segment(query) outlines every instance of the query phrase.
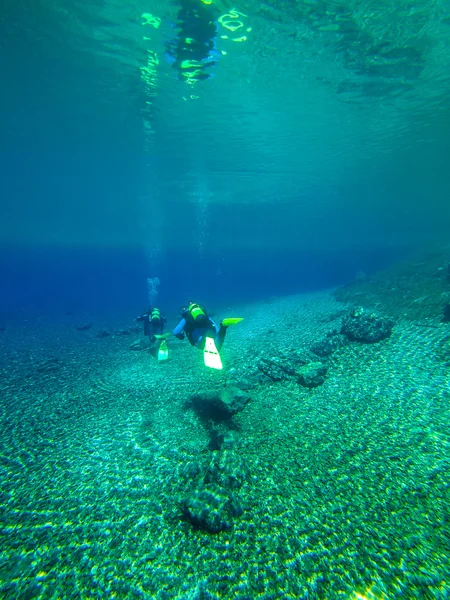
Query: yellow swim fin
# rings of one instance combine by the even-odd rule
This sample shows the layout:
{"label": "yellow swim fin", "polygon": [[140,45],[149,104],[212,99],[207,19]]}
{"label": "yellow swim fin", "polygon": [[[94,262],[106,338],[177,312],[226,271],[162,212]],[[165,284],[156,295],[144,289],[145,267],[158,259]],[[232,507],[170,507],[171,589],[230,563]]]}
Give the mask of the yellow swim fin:
{"label": "yellow swim fin", "polygon": [[221,325],[228,327],[228,326],[236,324],[242,321],[244,319],[242,318],[226,318],[222,320]]}
{"label": "yellow swim fin", "polygon": [[209,367],[214,369],[221,370],[223,367],[220,355],[217,349],[213,338],[207,336],[205,340],[204,355],[204,362],[205,366]]}
{"label": "yellow swim fin", "polygon": [[159,340],[164,340],[171,336],[171,333],[169,332],[161,335],[159,334],[155,334],[154,337]]}
{"label": "yellow swim fin", "polygon": [[169,352],[168,348],[167,343],[164,339],[160,344],[158,351],[158,361],[163,361],[168,360],[169,356]]}

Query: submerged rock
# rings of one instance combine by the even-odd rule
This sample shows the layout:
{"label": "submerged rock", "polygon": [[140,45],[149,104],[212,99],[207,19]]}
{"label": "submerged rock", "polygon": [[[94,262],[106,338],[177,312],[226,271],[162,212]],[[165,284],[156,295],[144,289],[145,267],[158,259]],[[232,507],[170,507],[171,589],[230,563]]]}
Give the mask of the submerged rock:
{"label": "submerged rock", "polygon": [[244,391],[234,386],[230,386],[222,390],[218,393],[209,393],[197,394],[191,397],[188,404],[198,413],[203,417],[217,421],[226,420],[235,414],[243,410],[250,399],[249,395]]}
{"label": "submerged rock", "polygon": [[242,486],[249,476],[249,470],[241,456],[235,451],[226,449],[220,452],[214,453],[215,454],[206,472],[205,479],[205,483],[216,483],[222,487],[230,490],[238,488]]}
{"label": "submerged rock", "polygon": [[286,380],[296,381],[303,386],[312,388],[324,383],[327,368],[322,363],[317,361],[317,355],[309,351],[299,351],[291,350],[282,352],[279,356],[270,358],[264,358],[259,362],[258,367],[265,375],[275,382]]}
{"label": "submerged rock", "polygon": [[311,351],[319,357],[322,358],[327,358],[333,354],[336,350],[344,345],[348,342],[344,335],[343,335],[338,332],[332,332],[324,338],[313,344]]}
{"label": "submerged rock", "polygon": [[294,372],[288,365],[285,365],[281,359],[277,357],[273,357],[269,358],[264,358],[260,360],[258,364],[258,368],[260,371],[274,382],[278,382],[284,380],[286,380],[293,376]]}
{"label": "submerged rock", "polygon": [[448,303],[444,308],[442,320],[442,322],[450,322],[450,303]]}
{"label": "submerged rock", "polygon": [[299,350],[291,348],[280,349],[278,355],[261,359],[257,365],[258,369],[273,381],[278,381],[296,379],[298,368],[307,364],[315,360],[316,356],[308,350]]}
{"label": "submerged rock", "polygon": [[376,343],[390,336],[394,323],[392,319],[387,318],[371,313],[365,311],[361,306],[354,309],[344,318],[341,331],[350,341],[357,341],[365,343]]}
{"label": "submerged rock", "polygon": [[244,391],[248,391],[257,388],[261,381],[261,373],[255,368],[244,368],[239,369],[233,368],[229,371],[226,385],[236,387]]}
{"label": "submerged rock", "polygon": [[206,484],[195,490],[183,501],[183,510],[185,518],[195,526],[211,533],[216,533],[231,528],[233,524],[233,518],[240,516],[244,512],[239,502],[232,493],[228,492],[216,484]]}
{"label": "submerged rock", "polygon": [[235,386],[229,386],[223,390],[220,394],[219,399],[222,404],[231,415],[235,414],[243,410],[248,402],[250,401],[250,396],[243,390]]}
{"label": "submerged rock", "polygon": [[317,387],[323,384],[326,378],[327,368],[320,362],[311,362],[304,366],[299,369],[297,373],[297,380],[299,384],[305,387],[312,388]]}

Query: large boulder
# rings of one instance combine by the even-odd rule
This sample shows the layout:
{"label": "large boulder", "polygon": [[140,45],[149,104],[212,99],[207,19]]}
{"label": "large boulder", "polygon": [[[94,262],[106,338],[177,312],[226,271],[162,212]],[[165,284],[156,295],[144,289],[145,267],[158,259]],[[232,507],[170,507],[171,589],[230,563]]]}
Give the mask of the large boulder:
{"label": "large boulder", "polygon": [[371,312],[365,311],[363,308],[359,307],[352,310],[343,320],[341,332],[350,340],[365,343],[376,343],[390,336],[394,323],[392,319],[383,317]]}

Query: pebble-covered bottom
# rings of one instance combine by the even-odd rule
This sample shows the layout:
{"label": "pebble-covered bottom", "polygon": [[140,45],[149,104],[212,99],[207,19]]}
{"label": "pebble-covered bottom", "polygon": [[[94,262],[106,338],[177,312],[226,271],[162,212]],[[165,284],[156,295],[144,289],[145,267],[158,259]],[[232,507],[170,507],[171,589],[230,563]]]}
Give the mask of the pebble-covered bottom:
{"label": "pebble-covered bottom", "polygon": [[[95,328],[77,331],[72,323],[53,324],[42,321],[10,326],[0,333],[0,410],[0,597],[5,598],[141,598],[172,599],[228,598],[234,599],[321,598],[450,598],[450,379],[448,374],[450,328],[446,323],[397,321],[390,338],[375,344],[350,343],[333,353],[324,385],[308,390],[294,381],[274,382],[262,380],[248,392],[251,399],[243,411],[220,423],[194,411],[188,401],[194,395],[221,388],[232,379],[255,375],[259,358],[309,347],[340,323],[343,306],[327,292],[272,300],[265,304],[221,308],[219,316],[244,316],[245,320],[229,330],[223,351],[224,371],[216,372],[204,368],[201,353],[184,342],[169,339],[170,360],[160,364],[148,353],[128,349],[140,334],[97,337]],[[243,510],[226,530],[214,534],[194,527],[183,515],[184,501],[213,463],[221,464],[220,452],[235,453],[245,465],[245,477],[235,479],[233,492]],[[226,439],[226,449],[211,441]]]}

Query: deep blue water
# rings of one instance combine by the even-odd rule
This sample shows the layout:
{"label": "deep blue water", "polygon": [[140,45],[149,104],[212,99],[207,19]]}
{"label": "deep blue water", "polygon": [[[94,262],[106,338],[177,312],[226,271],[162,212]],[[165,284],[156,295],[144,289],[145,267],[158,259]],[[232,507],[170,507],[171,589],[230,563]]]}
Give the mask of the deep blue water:
{"label": "deep blue water", "polygon": [[82,249],[7,249],[1,253],[0,270],[3,291],[0,301],[2,320],[7,322],[10,317],[27,317],[53,314],[57,319],[71,312],[76,316],[91,315],[95,317],[105,314],[121,312],[123,319],[135,317],[147,304],[147,275],[158,276],[161,282],[157,303],[175,319],[179,308],[191,298],[213,308],[246,301],[265,300],[278,295],[291,294],[333,287],[351,279],[360,271],[370,272],[390,262],[392,258],[392,249],[384,255],[380,253],[336,257],[325,253],[309,257],[303,253],[281,252],[264,255],[260,252],[249,253],[244,257],[228,252],[225,258],[213,255],[200,258],[196,253],[173,253],[166,257],[154,273],[150,273],[145,255],[141,250],[127,250],[88,248]]}
{"label": "deep blue water", "polygon": [[[280,21],[259,15],[258,7],[246,6],[249,21],[266,18],[277,41],[278,21],[310,27],[311,47],[281,33],[272,68],[264,68],[265,28],[257,26],[246,44],[227,46],[213,77],[188,88],[162,60],[150,85],[140,77],[149,57],[163,55],[173,28],[160,33],[141,22],[139,6],[131,6],[124,21],[121,4],[83,6],[70,1],[29,5],[26,10],[9,2],[2,25],[2,80],[0,136],[1,199],[0,204],[1,283],[0,309],[3,313],[89,311],[118,310],[133,314],[147,303],[146,277],[161,278],[159,302],[170,312],[191,297],[209,305],[244,301],[340,285],[361,271],[370,273],[406,255],[409,250],[445,239],[450,224],[448,163],[449,127],[446,80],[421,77],[430,55],[411,51],[392,65],[399,52],[395,39],[383,70],[370,69],[377,55],[376,27],[361,47],[350,35],[334,45],[309,13],[275,4],[283,15]],[[328,79],[319,74],[326,59],[333,65],[343,57],[346,71]],[[173,21],[177,5],[169,3],[151,7],[164,24]],[[414,38],[416,21],[405,13],[403,26]],[[429,63],[427,72],[436,73],[443,66]],[[160,252],[156,261],[147,258],[156,248]],[[435,29],[436,44],[445,30]],[[118,38],[109,39],[111,23]],[[386,45],[390,20],[386,17]],[[342,90],[353,90],[348,98]]]}

